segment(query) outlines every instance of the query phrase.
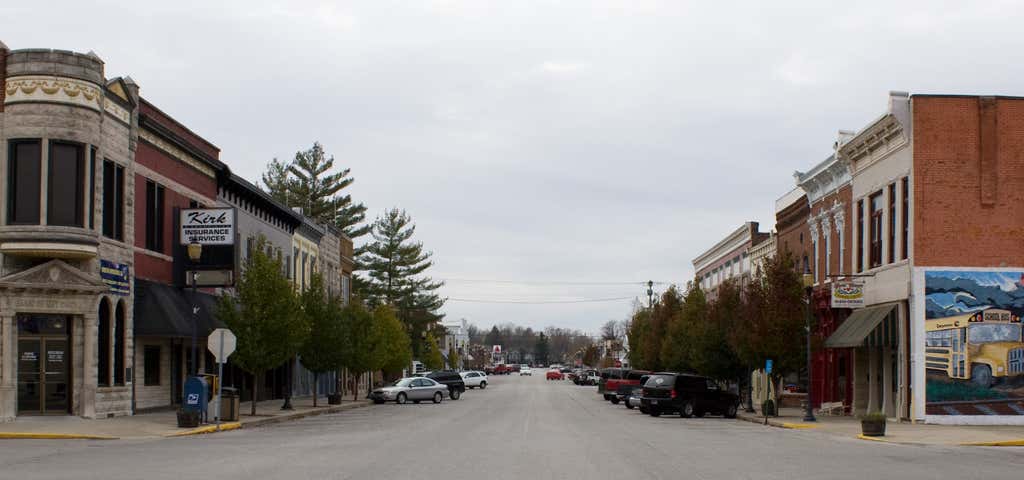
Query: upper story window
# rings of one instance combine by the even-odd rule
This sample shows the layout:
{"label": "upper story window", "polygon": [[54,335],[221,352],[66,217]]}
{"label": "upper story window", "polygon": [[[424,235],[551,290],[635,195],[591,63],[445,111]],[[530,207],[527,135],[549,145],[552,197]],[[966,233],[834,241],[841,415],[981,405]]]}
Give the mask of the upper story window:
{"label": "upper story window", "polygon": [[102,228],[104,236],[117,240],[124,240],[124,218],[125,168],[106,158],[103,163],[103,177]]}
{"label": "upper story window", "polygon": [[904,177],[901,182],[902,198],[902,213],[901,217],[902,223],[902,239],[901,259],[908,259],[909,227],[909,198],[910,194],[909,189],[909,177]]}
{"label": "upper story window", "polygon": [[145,249],[163,253],[164,249],[164,206],[165,188],[161,185],[151,180],[146,180],[146,206],[145,217],[146,239]]}
{"label": "upper story window", "polygon": [[49,155],[48,196],[47,223],[50,225],[84,227],[84,192],[85,168],[84,149],[81,144],[54,141],[50,143]]}
{"label": "upper story window", "polygon": [[857,205],[857,239],[856,260],[855,264],[856,268],[856,272],[861,272],[865,269],[863,267],[865,235],[864,200],[858,200]]}
{"label": "upper story window", "polygon": [[7,224],[25,224],[36,225],[40,224],[41,144],[39,140],[11,142],[9,146],[8,176],[7,219]]}
{"label": "upper story window", "polygon": [[889,199],[888,203],[889,213],[889,219],[888,246],[889,244],[888,259],[888,263],[894,263],[896,259],[896,234],[897,230],[896,215],[896,184],[895,183],[888,185],[888,191]]}
{"label": "upper story window", "polygon": [[882,241],[884,201],[882,192],[880,191],[870,196],[869,200],[870,234],[870,255],[869,264],[871,268],[877,267],[881,265],[883,260],[882,255]]}

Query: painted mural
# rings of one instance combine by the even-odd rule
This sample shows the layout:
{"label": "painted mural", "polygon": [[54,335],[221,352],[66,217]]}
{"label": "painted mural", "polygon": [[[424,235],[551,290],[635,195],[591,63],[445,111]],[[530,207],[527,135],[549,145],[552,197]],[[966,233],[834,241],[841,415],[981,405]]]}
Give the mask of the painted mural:
{"label": "painted mural", "polygon": [[926,410],[928,415],[1024,415],[1024,342],[1021,319],[1024,314],[1024,271],[973,270],[969,271],[926,271],[925,276],[925,332]]}

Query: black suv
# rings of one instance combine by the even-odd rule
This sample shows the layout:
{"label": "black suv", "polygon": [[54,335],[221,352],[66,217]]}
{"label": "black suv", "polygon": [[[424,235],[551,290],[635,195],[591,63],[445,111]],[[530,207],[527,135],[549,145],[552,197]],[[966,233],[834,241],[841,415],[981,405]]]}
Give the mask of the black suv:
{"label": "black suv", "polygon": [[709,413],[731,418],[736,416],[739,399],[736,394],[720,389],[717,382],[709,378],[697,375],[669,373],[657,373],[650,376],[644,386],[641,401],[642,409],[655,418],[663,413],[679,413],[684,419],[692,416],[701,417]]}
{"label": "black suv", "polygon": [[446,371],[434,371],[425,375],[425,377],[430,378],[448,387],[449,395],[452,400],[458,400],[462,394],[466,389],[464,381],[458,372],[448,370]]}

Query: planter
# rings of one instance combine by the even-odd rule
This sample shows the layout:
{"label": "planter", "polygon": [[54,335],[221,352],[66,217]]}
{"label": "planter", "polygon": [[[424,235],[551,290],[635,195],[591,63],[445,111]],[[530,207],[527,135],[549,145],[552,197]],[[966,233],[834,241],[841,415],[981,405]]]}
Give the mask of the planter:
{"label": "planter", "polygon": [[339,393],[335,394],[330,394],[327,396],[329,405],[340,405],[342,402],[342,395]]}
{"label": "planter", "polygon": [[862,420],[862,434],[865,436],[876,437],[885,435],[886,425],[886,420]]}
{"label": "planter", "polygon": [[194,428],[199,426],[200,422],[200,412],[195,410],[177,410],[177,419],[178,427],[183,428]]}

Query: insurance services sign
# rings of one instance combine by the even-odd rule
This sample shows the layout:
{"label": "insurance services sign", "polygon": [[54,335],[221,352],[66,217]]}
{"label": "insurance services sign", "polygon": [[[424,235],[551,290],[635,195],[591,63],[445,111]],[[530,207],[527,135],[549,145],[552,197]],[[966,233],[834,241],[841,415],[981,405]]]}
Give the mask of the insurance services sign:
{"label": "insurance services sign", "polygon": [[833,283],[832,288],[831,303],[832,308],[859,308],[864,307],[864,284],[860,282],[844,281],[838,281]]}
{"label": "insurance services sign", "polygon": [[205,245],[233,245],[235,238],[235,211],[231,208],[213,208],[211,209],[184,209],[180,211],[180,244],[185,245],[195,242]]}

